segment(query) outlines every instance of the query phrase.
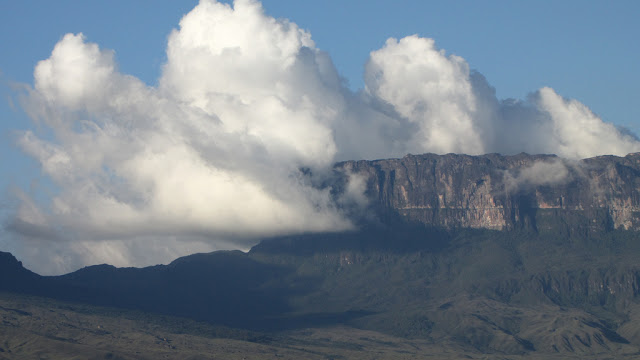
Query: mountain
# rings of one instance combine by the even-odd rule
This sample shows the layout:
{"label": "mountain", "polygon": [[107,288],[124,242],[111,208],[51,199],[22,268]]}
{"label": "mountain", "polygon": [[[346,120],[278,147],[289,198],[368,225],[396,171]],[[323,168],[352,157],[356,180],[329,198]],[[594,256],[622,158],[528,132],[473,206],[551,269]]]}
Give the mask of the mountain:
{"label": "mountain", "polygon": [[[348,333],[374,332],[425,347],[474,358],[488,354],[495,358],[635,358],[640,352],[640,273],[639,209],[640,153],[623,157],[605,156],[573,162],[550,155],[480,156],[426,154],[386,160],[345,162],[337,164],[330,185],[337,200],[346,197],[356,184],[366,198],[344,206],[360,230],[341,233],[305,234],[264,239],[249,252],[227,251],[187,256],[165,265],[143,268],[117,268],[107,265],[91,266],[63,276],[43,277],[27,271],[12,255],[0,252],[0,290],[36,295],[70,302],[130,309],[188,318],[233,328],[272,334],[299,334],[307,329],[351,329]],[[363,336],[348,339],[349,344],[361,344]],[[425,355],[416,349],[412,355]]]}
{"label": "mountain", "polygon": [[370,201],[385,211],[398,214],[407,219],[434,226],[479,228],[499,230],[510,230],[523,227],[538,231],[557,230],[557,226],[581,227],[585,230],[607,231],[613,229],[640,230],[640,152],[622,157],[604,156],[576,161],[571,161],[551,155],[535,155],[521,154],[513,156],[504,156],[497,154],[474,156],[450,154],[444,155],[408,155],[401,159],[369,161],[350,161],[339,164],[335,167],[344,173],[358,176],[366,185],[366,194]]}
{"label": "mountain", "polygon": [[24,268],[21,262],[16,259],[12,254],[0,251],[0,290],[22,292],[34,293],[43,287],[43,279],[38,275]]}

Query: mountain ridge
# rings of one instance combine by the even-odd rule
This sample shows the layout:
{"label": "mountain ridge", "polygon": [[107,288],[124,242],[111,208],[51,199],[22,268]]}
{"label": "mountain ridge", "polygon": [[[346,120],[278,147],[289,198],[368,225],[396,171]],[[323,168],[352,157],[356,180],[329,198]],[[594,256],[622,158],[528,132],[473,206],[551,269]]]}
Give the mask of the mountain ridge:
{"label": "mountain ridge", "polygon": [[593,220],[590,229],[600,231],[612,229],[640,230],[640,153],[633,153],[624,157],[603,156],[574,161],[563,159],[553,155],[530,155],[522,153],[517,155],[507,156],[492,154],[476,156],[454,154],[440,155],[431,154],[417,155],[408,155],[400,159],[392,159],[368,161],[348,161],[337,164],[336,169],[352,176],[359,176],[365,187],[366,197],[376,208],[397,213],[405,218],[430,225],[448,228],[455,227],[481,228],[501,230],[528,227],[536,231],[539,221],[546,227],[551,227],[546,222],[569,218],[577,214],[581,220]]}
{"label": "mountain ridge", "polygon": [[519,356],[609,356],[640,353],[640,276],[637,207],[640,200],[640,153],[622,157],[606,156],[572,162],[549,155],[480,156],[424,154],[397,159],[338,163],[335,168],[334,197],[344,196],[349,181],[358,180],[367,199],[366,207],[350,209],[362,224],[357,231],[290,235],[264,239],[248,252],[228,251],[189,255],[167,264],[141,268],[118,268],[108,265],[87,267],[63,276],[43,277],[25,270],[15,257],[0,252],[0,268],[21,276],[0,276],[0,290],[17,292],[88,304],[117,307],[188,318],[235,328],[276,333],[312,328],[345,326],[434,343],[445,342],[462,351]]}

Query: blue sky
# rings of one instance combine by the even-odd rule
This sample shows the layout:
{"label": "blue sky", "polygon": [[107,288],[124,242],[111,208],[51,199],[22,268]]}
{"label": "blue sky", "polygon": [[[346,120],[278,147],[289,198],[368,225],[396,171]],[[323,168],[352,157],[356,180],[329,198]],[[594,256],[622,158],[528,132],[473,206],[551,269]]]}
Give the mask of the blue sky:
{"label": "blue sky", "polygon": [[[388,37],[402,37],[413,34],[434,38],[438,47],[466,59],[470,66],[484,74],[497,91],[498,98],[521,98],[543,86],[551,86],[564,96],[579,99],[607,121],[637,129],[640,125],[640,111],[633,104],[640,93],[640,46],[636,36],[640,33],[640,4],[636,1],[454,1],[343,1],[331,0],[319,1],[267,0],[262,3],[267,13],[275,17],[287,18],[310,31],[318,47],[329,53],[340,73],[348,79],[352,89],[361,88],[363,67],[370,51],[380,48]],[[8,81],[31,82],[33,68],[38,61],[47,58],[56,42],[67,32],[83,32],[89,40],[114,51],[122,72],[134,75],[151,84],[157,79],[163,62],[167,36],[183,15],[196,5],[197,1],[116,1],[93,2],[67,0],[53,1],[3,1],[0,17],[2,55],[0,63],[4,84]]]}
{"label": "blue sky", "polygon": [[[363,88],[363,66],[371,51],[380,48],[388,37],[400,38],[412,34],[433,38],[439,48],[464,58],[472,68],[482,73],[496,90],[497,98],[524,98],[531,92],[548,85],[563,96],[579,100],[606,121],[640,132],[640,110],[636,103],[640,93],[640,46],[637,37],[640,32],[640,3],[636,1],[465,1],[336,1],[267,0],[262,2],[267,13],[277,18],[287,18],[310,31],[317,46],[329,53],[341,75],[347,79],[352,90]],[[74,0],[46,1],[3,1],[0,7],[0,95],[1,136],[0,170],[11,179],[24,169],[26,159],[10,144],[13,129],[25,129],[33,126],[16,103],[10,104],[8,98],[15,100],[14,82],[32,84],[34,65],[49,56],[54,45],[67,33],[83,32],[89,41],[98,43],[102,48],[113,49],[121,72],[133,75],[152,85],[156,82],[165,59],[166,38],[171,30],[177,27],[181,17],[196,5],[198,1],[78,1]]]}
{"label": "blue sky", "polygon": [[[221,119],[229,128],[207,130],[228,142],[209,152],[222,153],[230,143],[245,149],[265,147],[266,160],[238,157],[227,162],[246,161],[252,166],[236,170],[249,185],[263,189],[265,203],[274,199],[268,184],[287,180],[274,173],[263,178],[252,178],[264,160],[275,168],[313,164],[317,166],[345,158],[357,157],[372,158],[398,156],[411,152],[465,152],[476,153],[500,151],[556,152],[571,158],[604,153],[624,154],[627,149],[637,149],[640,144],[604,124],[611,123],[640,133],[640,112],[636,104],[640,91],[639,2],[635,1],[366,1],[336,1],[264,0],[263,31],[270,18],[288,19],[310,33],[316,48],[327,53],[351,92],[343,98],[342,87],[331,85],[332,74],[310,75],[298,84],[290,73],[264,74],[230,67],[193,76],[213,80],[205,85],[177,78],[167,81],[174,87],[167,90],[209,116],[208,121]],[[69,233],[79,237],[102,239],[107,236],[97,223],[80,226],[71,218],[49,213],[50,199],[58,194],[68,210],[82,213],[72,195],[77,185],[97,187],[110,194],[119,192],[121,184],[134,184],[143,175],[126,173],[125,163],[107,162],[87,176],[83,159],[72,159],[72,180],[60,178],[60,169],[41,169],[42,154],[27,156],[14,144],[25,130],[36,136],[23,141],[36,153],[52,145],[69,152],[79,150],[99,156],[102,149],[83,148],[78,139],[55,138],[53,120],[36,123],[26,116],[19,102],[26,86],[33,87],[34,66],[51,56],[52,50],[59,42],[76,52],[90,42],[113,52],[119,74],[131,75],[154,89],[167,59],[165,52],[169,34],[198,1],[26,1],[3,1],[0,5],[0,186],[5,192],[0,204],[3,218],[12,218],[18,209],[35,201],[43,218],[64,223]],[[242,119],[234,118],[239,110],[219,99],[219,108],[206,108],[203,98],[189,98],[189,91],[202,85],[206,91],[225,92],[215,85],[228,80],[234,88],[229,94],[260,105],[285,119],[266,130],[260,122],[244,124],[260,141],[226,137]],[[296,107],[275,108],[260,95],[269,91],[269,82],[252,84],[252,78],[273,78],[301,93],[318,95],[310,101],[319,115],[323,100],[338,107],[348,101],[348,109],[332,118],[305,119],[308,114]],[[494,111],[538,109],[533,119],[510,118],[502,113],[498,122],[472,108],[474,101]],[[234,230],[186,221],[176,224],[188,234],[206,233],[208,238],[218,238]],[[299,196],[280,203],[283,215],[317,194],[301,187]],[[328,214],[325,223],[284,224],[271,233],[287,233],[292,228],[312,229],[336,225]],[[202,158],[184,158],[195,168],[204,161],[210,170],[223,171],[228,164],[201,154]],[[138,194],[131,188],[119,195],[125,209],[144,195],[158,201],[162,194]],[[323,56],[315,52],[311,60],[299,57],[301,69],[322,72]],[[118,241],[149,236],[149,229],[131,223],[132,233],[114,235]],[[99,126],[120,126],[98,110],[87,118]],[[364,99],[353,100],[364,87],[365,63],[371,59],[373,66],[369,69],[370,89]],[[129,245],[122,245],[119,251],[131,251],[119,264],[143,264]],[[434,77],[437,90],[452,85],[457,91],[431,93],[420,86]],[[299,121],[307,121],[310,138],[283,144],[299,134]],[[395,61],[407,55],[420,72],[408,73]],[[495,90],[495,97],[487,91],[483,82],[465,72],[465,66],[480,73]],[[150,206],[137,215],[163,223],[158,209]],[[193,143],[209,141],[198,134],[179,149],[194,152]],[[139,130],[160,138],[166,133],[148,129],[142,113]],[[393,105],[396,116],[379,112],[376,102]],[[167,245],[169,255],[184,254],[191,247]],[[406,106],[423,102],[435,112],[413,115],[422,110]],[[316,153],[315,141],[330,150],[327,156],[309,156]],[[498,105],[500,99],[523,99],[516,107]],[[97,250],[85,250],[97,261],[111,261]],[[9,245],[17,252],[26,234],[20,234]],[[189,214],[193,214],[194,203],[175,203]],[[151,96],[140,101],[140,108],[153,105],[156,99]],[[116,174],[117,183],[102,182],[104,174]],[[134,85],[117,77],[125,85],[122,93],[107,93],[119,97]],[[455,114],[462,115],[458,124],[442,124]],[[399,39],[415,34],[419,37],[387,44],[388,37]],[[406,88],[416,90],[403,99],[396,90]],[[581,132],[585,121],[593,125],[596,132]],[[437,65],[420,64],[421,57],[436,59]],[[406,75],[405,80],[384,77],[394,72]],[[60,268],[67,270],[84,262],[75,260]],[[68,33],[84,33],[84,39],[63,37]],[[552,122],[559,133],[546,138]],[[171,70],[189,71],[176,61]],[[376,137],[393,127],[391,138]],[[224,76],[238,71],[237,82]],[[333,138],[312,137],[316,134],[334,134]],[[255,69],[268,68],[274,64],[256,64]],[[110,137],[109,144],[128,145]],[[248,246],[224,238],[235,247]],[[478,92],[471,95],[463,93],[468,87]],[[200,117],[191,108],[185,115]],[[142,143],[135,146],[146,149],[153,144]],[[320,87],[305,87],[306,80]],[[74,249],[74,256],[89,256]],[[71,255],[60,249],[61,259]],[[16,198],[15,186],[24,194]],[[281,99],[294,95],[278,93]],[[276,30],[264,30],[269,37]],[[238,228],[248,228],[241,220]],[[434,39],[434,46],[423,38]]]}

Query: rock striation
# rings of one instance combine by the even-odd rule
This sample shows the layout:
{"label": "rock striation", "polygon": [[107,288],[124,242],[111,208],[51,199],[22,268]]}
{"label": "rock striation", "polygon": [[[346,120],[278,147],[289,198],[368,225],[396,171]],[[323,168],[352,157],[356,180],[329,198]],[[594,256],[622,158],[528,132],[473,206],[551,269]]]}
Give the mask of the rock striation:
{"label": "rock striation", "polygon": [[538,231],[557,230],[563,227],[571,231],[581,230],[599,231],[615,229],[640,230],[640,153],[630,154],[624,157],[602,156],[576,161],[563,159],[553,155],[530,155],[523,153],[511,156],[492,154],[474,156],[453,154],[441,155],[430,154],[406,156],[400,159],[343,162],[336,165],[336,170],[361,183],[370,205],[383,212],[393,212],[409,220],[446,228],[456,227],[507,230],[523,228]]}

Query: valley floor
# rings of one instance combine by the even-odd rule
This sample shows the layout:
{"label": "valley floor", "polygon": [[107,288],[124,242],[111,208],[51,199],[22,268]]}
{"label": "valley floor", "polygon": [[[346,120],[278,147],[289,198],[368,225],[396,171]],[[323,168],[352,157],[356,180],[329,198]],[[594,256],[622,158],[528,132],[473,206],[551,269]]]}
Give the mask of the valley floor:
{"label": "valley floor", "polygon": [[461,359],[601,359],[605,358],[634,359],[640,356],[639,348],[632,345],[623,345],[599,354],[554,354],[547,352],[530,352],[519,355],[495,353],[484,354],[472,348],[464,348],[458,343],[444,339],[437,341],[406,339],[375,332],[342,326],[306,329],[276,333],[261,333],[218,327],[181,318],[57,301],[44,298],[4,293],[0,293],[0,359],[248,359]]}

